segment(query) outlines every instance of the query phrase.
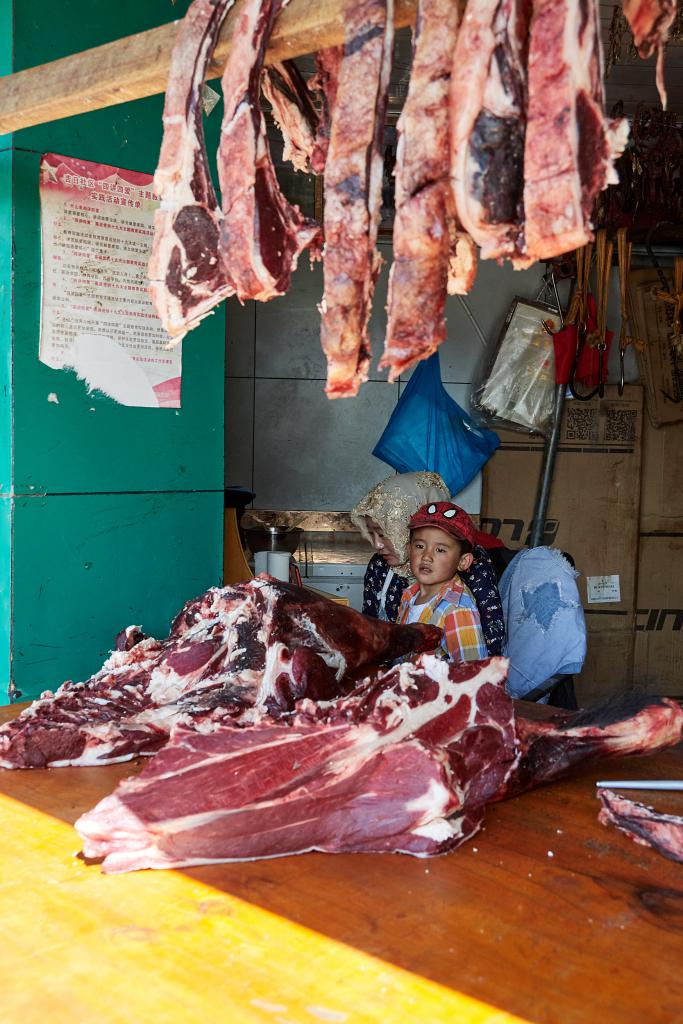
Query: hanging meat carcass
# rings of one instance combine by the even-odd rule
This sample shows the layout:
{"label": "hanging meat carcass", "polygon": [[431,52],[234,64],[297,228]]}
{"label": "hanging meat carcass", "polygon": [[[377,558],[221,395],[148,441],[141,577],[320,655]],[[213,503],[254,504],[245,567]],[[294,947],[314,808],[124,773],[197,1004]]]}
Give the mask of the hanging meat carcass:
{"label": "hanging meat carcass", "polygon": [[239,298],[266,301],[287,291],[301,252],[319,236],[319,226],[302,215],[298,207],[289,203],[282,193],[277,181],[268,146],[264,117],[259,106],[259,86],[266,48],[274,20],[283,6],[282,0],[246,0],[240,10],[222,80],[224,112],[218,156],[218,170],[221,189],[223,215],[220,244],[222,257]]}
{"label": "hanging meat carcass", "polygon": [[382,143],[393,48],[393,0],[352,0],[345,8],[345,42],[334,104],[325,170],[324,247],[324,293],[321,305],[322,323],[321,338],[328,365],[326,393],[331,398],[354,396],[367,377],[370,360],[368,325],[372,295],[382,260],[375,247],[380,215],[383,164]]}
{"label": "hanging meat carcass", "polygon": [[418,360],[428,357],[446,338],[445,305],[447,291],[464,294],[471,287],[476,269],[476,250],[473,254],[464,233],[458,230],[449,179],[449,87],[453,55],[459,22],[458,5],[449,0],[419,0],[409,91],[398,125],[398,141],[395,174],[395,215],[393,229],[393,260],[389,277],[388,320],[384,352],[378,368],[390,367],[389,381],[393,381]]}
{"label": "hanging meat carcass", "polygon": [[218,251],[221,217],[208,166],[202,118],[202,93],[206,73],[223,21],[234,0],[194,0],[181,25],[172,56],[163,117],[164,135],[154,183],[162,203],[155,215],[155,234],[149,267],[150,293],[155,310],[171,338],[178,341],[220,302],[235,292]]}
{"label": "hanging meat carcass", "polygon": [[293,61],[285,60],[265,69],[262,80],[262,91],[271,105],[273,117],[280,129],[284,141],[283,159],[292,163],[295,169],[307,173],[312,172],[311,160],[316,141],[318,126],[318,117],[306,82]]}
{"label": "hanging meat carcass", "polygon": [[523,197],[525,169],[524,160],[527,96],[526,68],[532,0],[469,0],[454,50],[450,92],[451,178],[458,216],[465,229],[480,247],[482,258],[509,258],[518,266],[525,266]]}
{"label": "hanging meat carcass", "polygon": [[528,64],[529,99],[524,156],[524,188],[525,252],[532,260],[545,260],[582,247],[593,238],[591,216],[598,192],[618,180],[613,164],[626,146],[629,126],[625,120],[610,120],[605,117],[602,56],[598,10],[595,0],[534,0]]}

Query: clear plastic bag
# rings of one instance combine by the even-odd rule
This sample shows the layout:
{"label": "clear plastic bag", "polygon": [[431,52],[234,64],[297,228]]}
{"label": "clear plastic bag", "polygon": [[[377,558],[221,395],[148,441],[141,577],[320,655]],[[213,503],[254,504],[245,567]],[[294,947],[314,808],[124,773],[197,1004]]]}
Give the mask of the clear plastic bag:
{"label": "clear plastic bag", "polygon": [[559,330],[562,322],[560,314],[554,306],[517,297],[513,300],[484,380],[472,391],[472,406],[484,421],[524,431],[546,433],[552,425],[554,407],[555,365],[553,333]]}
{"label": "clear plastic bag", "polygon": [[500,443],[496,434],[475,424],[467,413],[448,395],[441,381],[439,354],[435,353],[417,365],[382,435],[373,451],[374,455],[401,473],[425,470],[439,473],[452,494],[457,494],[473,479]]}

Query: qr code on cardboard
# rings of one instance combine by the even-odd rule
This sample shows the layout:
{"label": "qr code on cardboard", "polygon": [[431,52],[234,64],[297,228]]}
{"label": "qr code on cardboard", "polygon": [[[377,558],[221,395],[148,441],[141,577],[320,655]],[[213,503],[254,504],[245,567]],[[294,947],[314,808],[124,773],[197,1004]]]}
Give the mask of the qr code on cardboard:
{"label": "qr code on cardboard", "polygon": [[636,423],[637,411],[633,409],[626,409],[614,407],[609,407],[605,418],[604,437],[605,442],[628,444],[634,444],[636,439]]}
{"label": "qr code on cardboard", "polygon": [[594,407],[587,407],[576,404],[572,404],[567,407],[566,434],[566,440],[586,442],[593,442],[598,440],[598,409]]}

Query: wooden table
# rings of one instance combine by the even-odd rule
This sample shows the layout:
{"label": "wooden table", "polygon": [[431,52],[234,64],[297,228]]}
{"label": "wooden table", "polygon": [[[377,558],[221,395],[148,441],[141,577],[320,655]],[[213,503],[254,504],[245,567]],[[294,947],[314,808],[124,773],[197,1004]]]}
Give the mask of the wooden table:
{"label": "wooden table", "polygon": [[[70,823],[140,765],[128,764],[99,768],[0,772],[0,800],[3,961],[0,1014],[3,1024],[147,1024],[214,1024],[316,1024],[477,1022],[502,1024],[516,1015],[528,1021],[564,1024],[672,1024],[683,1021],[683,867],[598,824],[594,782],[599,777],[680,777],[683,773],[683,748],[649,758],[617,761],[583,769],[569,779],[489,809],[484,831],[458,851],[434,861],[387,855],[313,855],[191,869],[109,876],[73,857],[80,842]],[[651,794],[658,808],[683,814],[683,795]]]}

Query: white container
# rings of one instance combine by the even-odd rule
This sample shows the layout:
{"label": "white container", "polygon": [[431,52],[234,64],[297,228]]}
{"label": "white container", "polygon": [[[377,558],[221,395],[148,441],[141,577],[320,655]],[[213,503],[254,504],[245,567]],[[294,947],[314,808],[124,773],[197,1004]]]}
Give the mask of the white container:
{"label": "white container", "polygon": [[263,573],[269,573],[268,562],[268,557],[269,553],[266,551],[261,551],[254,554],[254,572],[257,576]]}
{"label": "white container", "polygon": [[289,582],[290,565],[291,557],[290,552],[267,552],[267,570],[270,575],[284,582]]}

